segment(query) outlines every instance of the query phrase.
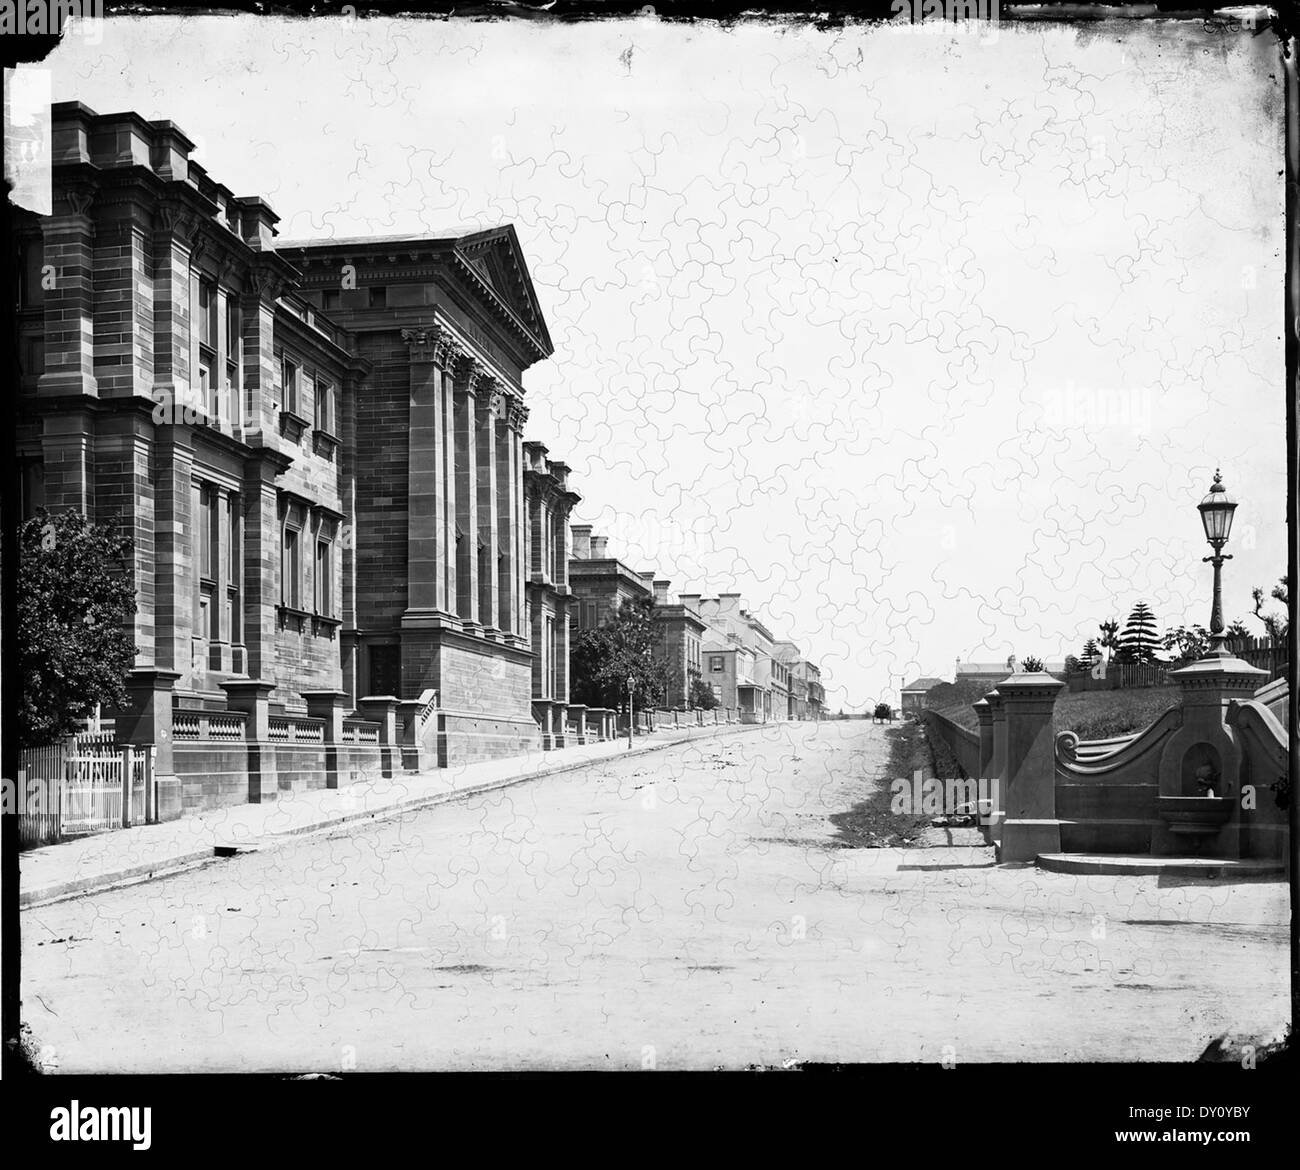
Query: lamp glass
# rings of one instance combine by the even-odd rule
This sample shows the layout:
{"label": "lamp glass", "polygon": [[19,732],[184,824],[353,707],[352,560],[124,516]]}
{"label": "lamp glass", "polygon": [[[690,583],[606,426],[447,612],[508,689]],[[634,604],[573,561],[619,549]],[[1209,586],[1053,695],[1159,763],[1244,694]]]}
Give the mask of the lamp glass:
{"label": "lamp glass", "polygon": [[1217,499],[1213,499],[1199,505],[1206,537],[1210,543],[1226,542],[1229,536],[1233,515],[1237,505],[1221,494]]}

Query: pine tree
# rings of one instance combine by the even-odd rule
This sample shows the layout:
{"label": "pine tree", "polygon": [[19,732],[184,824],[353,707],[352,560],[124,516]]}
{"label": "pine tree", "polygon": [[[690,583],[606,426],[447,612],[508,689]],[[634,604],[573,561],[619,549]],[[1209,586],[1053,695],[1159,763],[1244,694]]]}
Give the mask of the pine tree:
{"label": "pine tree", "polygon": [[1089,638],[1085,644],[1082,651],[1081,657],[1084,662],[1090,664],[1094,662],[1100,654],[1100,649],[1095,638]]}
{"label": "pine tree", "polygon": [[1148,663],[1154,660],[1161,641],[1157,634],[1156,617],[1144,601],[1139,601],[1131,612],[1119,640],[1119,659],[1125,662]]}

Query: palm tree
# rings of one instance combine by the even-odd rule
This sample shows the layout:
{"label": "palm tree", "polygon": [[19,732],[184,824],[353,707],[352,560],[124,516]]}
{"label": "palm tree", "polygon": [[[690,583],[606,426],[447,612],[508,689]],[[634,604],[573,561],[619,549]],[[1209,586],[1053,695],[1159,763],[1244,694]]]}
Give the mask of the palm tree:
{"label": "palm tree", "polygon": [[1099,629],[1101,634],[1100,645],[1109,652],[1108,657],[1112,657],[1119,646],[1118,632],[1119,628],[1118,622],[1112,618],[1100,624]]}

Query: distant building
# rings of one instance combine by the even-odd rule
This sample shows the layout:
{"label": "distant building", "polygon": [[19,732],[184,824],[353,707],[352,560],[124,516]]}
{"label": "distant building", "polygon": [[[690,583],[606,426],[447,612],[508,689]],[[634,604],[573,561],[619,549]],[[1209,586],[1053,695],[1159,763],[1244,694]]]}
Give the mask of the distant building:
{"label": "distant building", "polygon": [[944,684],[947,680],[931,677],[920,677],[901,689],[901,713],[905,715],[911,713],[917,712],[925,709],[925,695],[935,687]]}
{"label": "distant building", "polygon": [[625,600],[653,600],[653,585],[640,574],[607,553],[608,537],[593,535],[592,525],[572,525],[572,543],[569,562],[569,584],[573,597],[572,615],[575,629],[580,631],[597,628],[610,617],[616,615]]}
{"label": "distant building", "polygon": [[699,601],[699,594],[682,594],[675,603],[669,596],[670,580],[654,578],[655,621],[659,634],[661,659],[668,668],[666,703],[669,708],[685,708],[690,706],[691,681],[702,676],[702,642],[707,629],[696,608]]}
{"label": "distant building", "polygon": [[[710,631],[705,644],[719,648],[713,653],[724,652],[729,647],[748,651],[748,655],[739,655],[735,663],[735,703],[744,718],[759,722],[788,718],[789,673],[787,665],[773,661],[775,641],[765,625],[741,606],[741,595],[737,593],[722,593],[716,598],[700,598],[698,612]],[[712,671],[706,671],[706,678],[712,680]]]}
{"label": "distant building", "polygon": [[[969,682],[977,682],[988,685],[990,689],[1022,668],[1015,654],[1000,662],[964,662],[960,659],[956,659],[955,679],[956,683]],[[1063,662],[1047,662],[1044,669],[1047,673],[1064,678],[1066,673]]]}
{"label": "distant building", "polygon": [[718,699],[720,707],[737,710],[742,722],[765,722],[763,701],[755,677],[755,656],[752,650],[710,628],[706,633],[702,646],[704,678]]}

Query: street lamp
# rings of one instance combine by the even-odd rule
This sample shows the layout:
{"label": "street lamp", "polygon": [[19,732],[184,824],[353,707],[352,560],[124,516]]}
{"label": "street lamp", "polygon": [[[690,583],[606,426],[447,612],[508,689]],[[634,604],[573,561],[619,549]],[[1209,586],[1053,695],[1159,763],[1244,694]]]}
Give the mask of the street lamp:
{"label": "street lamp", "polygon": [[633,676],[627,677],[628,703],[628,747],[630,751],[633,746],[634,710],[633,696],[635,681]]}
{"label": "street lamp", "polygon": [[1206,537],[1214,551],[1211,556],[1203,558],[1203,563],[1210,562],[1213,566],[1213,597],[1210,624],[1210,643],[1207,658],[1227,658],[1233,656],[1224,647],[1225,640],[1221,596],[1221,569],[1223,562],[1232,556],[1223,554],[1222,550],[1228,539],[1237,502],[1233,501],[1222,484],[1220,470],[1216,468],[1213,483],[1208,493],[1198,505]]}

